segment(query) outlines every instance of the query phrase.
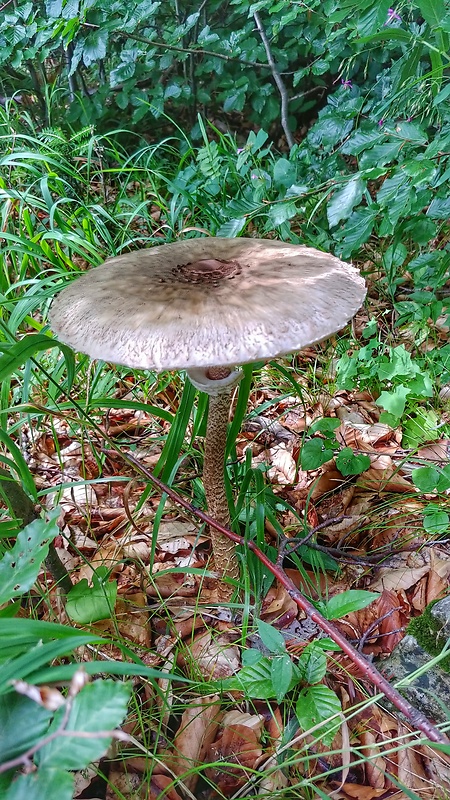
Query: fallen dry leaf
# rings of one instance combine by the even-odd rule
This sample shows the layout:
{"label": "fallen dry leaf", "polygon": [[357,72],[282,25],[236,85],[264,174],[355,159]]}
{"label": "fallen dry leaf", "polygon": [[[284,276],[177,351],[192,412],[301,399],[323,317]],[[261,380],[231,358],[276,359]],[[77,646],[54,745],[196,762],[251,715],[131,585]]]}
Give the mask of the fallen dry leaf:
{"label": "fallen dry leaf", "polygon": [[[176,775],[182,776],[194,767],[202,765],[205,761],[205,757],[216,735],[220,713],[220,703],[218,695],[206,697],[200,697],[188,705],[182,716],[179,730],[175,736],[172,753],[169,765]],[[190,791],[194,791],[199,776],[198,772],[192,772],[184,777],[183,782]]]}
{"label": "fallen dry leaf", "polygon": [[187,643],[185,649],[181,651],[179,661],[185,664],[190,663],[196,666],[202,675],[208,680],[220,680],[234,675],[240,666],[240,655],[239,648],[231,643],[230,634],[225,632],[217,636],[209,629],[196,635],[193,641]]}
{"label": "fallen dry leaf", "polygon": [[209,761],[221,761],[221,767],[209,767],[206,773],[225,797],[229,797],[244,785],[249,776],[249,770],[254,770],[262,754],[260,739],[264,724],[264,718],[260,715],[240,714],[240,723],[228,721],[239,718],[239,712],[231,712],[232,716],[225,715],[221,725],[221,731],[216,741],[211,744],[209,752]]}

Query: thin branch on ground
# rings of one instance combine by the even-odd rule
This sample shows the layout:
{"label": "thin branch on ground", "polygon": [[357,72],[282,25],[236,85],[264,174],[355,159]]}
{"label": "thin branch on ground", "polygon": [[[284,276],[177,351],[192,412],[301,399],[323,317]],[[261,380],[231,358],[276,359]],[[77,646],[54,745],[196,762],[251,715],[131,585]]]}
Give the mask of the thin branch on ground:
{"label": "thin branch on ground", "polygon": [[410,723],[426,737],[429,741],[449,745],[449,740],[430,720],[399,693],[383,676],[374,665],[349,642],[332,623],[322,616],[308,599],[302,595],[295,585],[288,577],[283,569],[273,563],[255,544],[218,523],[208,515],[183,498],[173,489],[169,487],[129,453],[121,453],[123,459],[131,464],[174,502],[187,510],[207,525],[214,528],[236,543],[253,552],[259,560],[275,577],[286,590],[297,606],[333,640],[353,662],[364,676],[408,719]]}
{"label": "thin branch on ground", "polygon": [[294,146],[295,141],[289,127],[288,120],[288,110],[289,102],[288,93],[286,87],[279,71],[275,63],[267,36],[258,11],[254,11],[253,15],[256,25],[265,49],[269,66],[280,95],[281,101],[281,122],[287,143],[290,149]]}
{"label": "thin branch on ground", "polygon": [[315,534],[328,527],[334,524],[338,524],[349,517],[344,515],[342,516],[328,519],[314,527],[310,529],[306,535],[300,539],[296,538],[288,538],[284,536],[280,544],[278,555],[276,564],[281,567],[285,557],[296,551],[301,547],[307,545]]}

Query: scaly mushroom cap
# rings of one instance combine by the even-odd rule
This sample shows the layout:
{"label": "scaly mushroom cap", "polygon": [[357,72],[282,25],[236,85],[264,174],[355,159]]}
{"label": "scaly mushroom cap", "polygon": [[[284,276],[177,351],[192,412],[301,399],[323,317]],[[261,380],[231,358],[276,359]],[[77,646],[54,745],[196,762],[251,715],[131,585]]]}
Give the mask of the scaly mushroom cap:
{"label": "scaly mushroom cap", "polygon": [[231,366],[268,359],[296,351],[326,338],[343,327],[359,308],[365,296],[365,284],[358,271],[352,266],[316,249],[269,240],[253,239],[197,238],[140,250],[113,258],[74,281],[57,296],[51,307],[50,324],[62,341],[92,357],[133,367],[158,371],[217,366]]}

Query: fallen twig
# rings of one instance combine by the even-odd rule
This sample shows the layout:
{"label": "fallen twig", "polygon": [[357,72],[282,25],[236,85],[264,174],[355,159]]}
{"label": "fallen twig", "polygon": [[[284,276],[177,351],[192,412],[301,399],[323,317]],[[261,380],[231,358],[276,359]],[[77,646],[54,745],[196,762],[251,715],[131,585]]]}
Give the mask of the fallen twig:
{"label": "fallen twig", "polygon": [[250,541],[219,524],[213,519],[179,495],[172,489],[165,484],[129,453],[121,453],[124,460],[133,465],[140,473],[144,475],[160,490],[207,525],[216,529],[236,543],[252,551],[285,588],[292,599],[307,615],[315,623],[337,643],[358,668],[374,686],[390,700],[393,704],[410,722],[415,728],[419,730],[432,742],[448,744],[449,740],[424,714],[417,709],[395,689],[369,660],[352,645],[337,629],[332,623],[322,616],[308,599],[303,596],[281,567],[273,564],[263,551]]}

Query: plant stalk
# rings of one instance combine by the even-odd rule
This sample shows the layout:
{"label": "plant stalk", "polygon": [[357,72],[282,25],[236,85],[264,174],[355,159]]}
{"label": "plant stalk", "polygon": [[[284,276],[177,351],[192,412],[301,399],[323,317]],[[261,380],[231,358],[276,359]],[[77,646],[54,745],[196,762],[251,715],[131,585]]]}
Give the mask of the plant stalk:
{"label": "plant stalk", "polygon": [[[228,422],[232,388],[223,391],[217,396],[210,396],[209,403],[209,410],[205,443],[203,478],[209,516],[228,529],[231,523],[230,515],[225,485],[225,457]],[[234,590],[232,586],[223,582],[223,578],[239,579],[240,570],[235,545],[229,538],[215,528],[210,528],[210,532],[216,569],[219,573],[220,581],[218,589],[218,593],[220,601],[226,601],[230,599]]]}

